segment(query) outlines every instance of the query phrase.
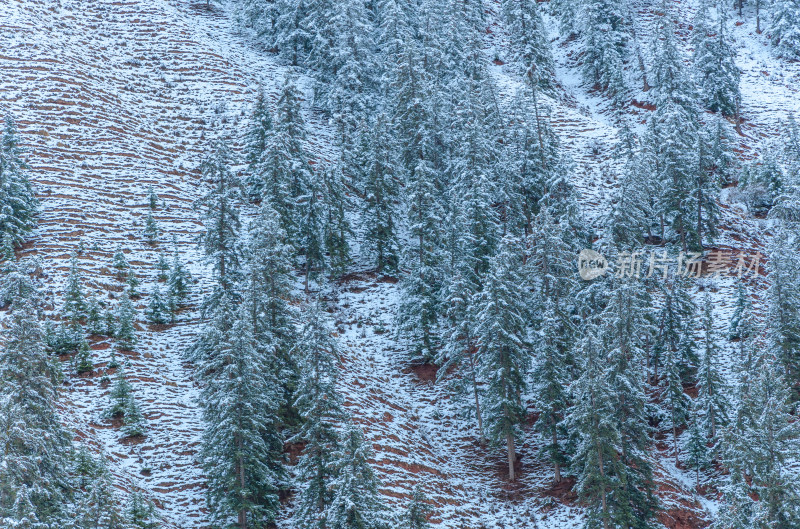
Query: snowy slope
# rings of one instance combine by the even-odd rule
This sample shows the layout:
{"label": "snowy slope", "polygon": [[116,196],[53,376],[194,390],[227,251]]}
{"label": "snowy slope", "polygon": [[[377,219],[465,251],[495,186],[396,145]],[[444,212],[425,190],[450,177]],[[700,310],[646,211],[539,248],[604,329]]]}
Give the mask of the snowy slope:
{"label": "snowy slope", "polygon": [[[219,7],[209,13],[202,2],[171,0],[90,1],[3,0],[0,21],[0,113],[12,112],[17,118],[43,208],[39,227],[27,253],[42,259],[51,310],[58,310],[69,256],[82,243],[85,249],[78,259],[89,289],[107,298],[117,296],[122,287],[110,270],[111,255],[119,247],[125,248],[146,293],[154,283],[157,251],[172,250],[172,239],[197,280],[190,309],[181,314],[177,325],[165,330],[149,330],[141,317],[140,345],[128,356],[130,375],[149,424],[149,435],[141,444],[121,444],[119,431],[98,417],[109,400],[100,380],[110,351],[107,341],[94,344],[95,373],[90,377],[67,376],[63,414],[79,436],[106,453],[122,488],[141,487],[151,494],[170,528],[206,527],[202,474],[196,460],[201,425],[191,367],[183,363],[181,353],[198,330],[198,303],[210,277],[193,242],[201,227],[190,205],[203,189],[196,169],[208,140],[221,132],[236,142],[260,84],[273,95],[289,70],[239,32],[233,16]],[[348,406],[376,449],[376,464],[389,500],[402,504],[410,485],[423,478],[435,503],[435,517],[443,527],[571,527],[579,525],[582,514],[568,491],[553,490],[548,480],[552,470],[535,458],[537,438],[529,431],[522,447],[521,483],[509,489],[503,481],[503,454],[478,446],[473,424],[460,418],[444,387],[422,379],[406,365],[406,356],[391,330],[397,298],[397,285],[356,273],[338,293],[336,319],[345,359],[342,382]],[[549,18],[560,89],[549,102],[554,126],[577,165],[576,184],[590,219],[598,219],[615,183],[607,164],[618,133],[605,101],[582,84],[576,65],[576,44],[563,41]],[[779,135],[788,110],[800,113],[800,65],[782,62],[771,56],[766,35],[758,35],[749,20],[735,28],[742,78],[744,126],[739,140],[742,157],[749,157],[770,139]],[[716,508],[713,498],[695,497],[689,473],[675,468],[666,450],[660,458],[661,497],[670,511],[662,521],[673,527],[678,520],[705,518]],[[764,226],[725,205],[720,248],[763,250]],[[164,233],[155,249],[140,234],[147,211],[145,190],[151,183],[164,202],[154,215]],[[491,32],[487,32],[487,62],[495,51],[505,60],[507,38],[498,19],[499,4],[487,1]],[[334,156],[325,120],[308,110],[312,151],[329,160]],[[733,304],[736,283],[730,279],[719,282],[712,294],[720,333]],[[513,64],[491,66],[503,96],[511,97],[521,81]],[[654,12],[650,3],[636,2],[640,36],[649,34]],[[680,20],[691,20],[692,2],[675,4]],[[648,111],[631,106],[631,121],[642,121]],[[732,347],[726,355],[726,368],[732,364]],[[646,92],[634,98],[647,102]],[[763,280],[754,283],[761,292]]]}

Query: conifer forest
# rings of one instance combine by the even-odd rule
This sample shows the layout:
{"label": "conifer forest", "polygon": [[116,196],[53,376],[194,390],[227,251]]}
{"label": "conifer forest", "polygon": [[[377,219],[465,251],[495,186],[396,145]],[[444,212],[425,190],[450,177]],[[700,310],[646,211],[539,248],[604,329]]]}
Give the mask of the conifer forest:
{"label": "conifer forest", "polygon": [[0,0],[0,529],[800,529],[800,0]]}

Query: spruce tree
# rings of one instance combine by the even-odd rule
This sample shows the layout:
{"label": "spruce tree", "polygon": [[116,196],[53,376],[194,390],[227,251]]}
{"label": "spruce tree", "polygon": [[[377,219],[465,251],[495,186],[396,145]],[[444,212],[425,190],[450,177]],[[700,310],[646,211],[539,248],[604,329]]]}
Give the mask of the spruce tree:
{"label": "spruce tree", "polygon": [[190,292],[190,285],[191,277],[188,271],[186,271],[181,261],[177,252],[174,256],[167,280],[167,296],[178,308],[182,306]]}
{"label": "spruce tree", "polygon": [[75,371],[80,374],[93,371],[94,367],[91,357],[91,351],[88,342],[84,339],[83,339],[75,357],[74,360]]}
{"label": "spruce tree", "polygon": [[429,501],[421,484],[417,483],[412,490],[411,499],[404,514],[404,522],[409,529],[430,529],[431,525],[428,519],[431,515],[433,510],[429,504]]}
{"label": "spruce tree", "polygon": [[771,40],[780,55],[787,58],[794,59],[800,58],[800,2],[797,0],[776,0],[770,4],[770,12],[768,30],[771,36]]}
{"label": "spruce tree", "polygon": [[30,298],[16,300],[14,309],[10,316],[9,326],[3,332],[4,347],[0,351],[0,451],[3,455],[3,463],[0,467],[0,518],[11,520],[11,524],[35,521],[50,526],[64,526],[68,523],[70,488],[68,472],[72,435],[63,428],[56,407],[58,396],[57,388],[62,378],[60,366],[49,357],[43,346],[43,333],[38,321],[36,308]]}
{"label": "spruce tree", "polygon": [[277,412],[280,406],[280,390],[275,375],[269,368],[265,356],[258,351],[252,325],[246,315],[246,305],[242,305],[228,329],[222,328],[217,345],[198,365],[204,386],[200,395],[205,427],[202,440],[201,459],[208,481],[207,500],[213,524],[219,526],[259,527],[274,520],[280,506],[278,494],[285,484],[285,471],[282,465],[283,440],[278,427]]}
{"label": "spruce tree", "polygon": [[109,396],[111,400],[111,404],[104,412],[103,416],[107,418],[122,418],[122,430],[126,437],[140,436],[145,434],[146,430],[146,421],[133,394],[133,388],[126,376],[125,369],[119,367],[115,374],[115,380]]}
{"label": "spruce tree", "polygon": [[137,288],[141,285],[141,282],[131,267],[128,271],[126,282],[126,291],[128,295],[131,299],[139,299],[141,295]]}
{"label": "spruce tree", "polygon": [[323,232],[324,246],[326,254],[326,267],[331,277],[338,277],[344,274],[350,261],[350,247],[348,241],[352,236],[352,231],[346,215],[350,205],[345,188],[341,168],[338,164],[324,170],[322,174],[323,187],[322,192],[322,197],[324,201],[324,213]]}
{"label": "spruce tree", "polygon": [[148,214],[145,220],[145,224],[143,234],[147,241],[151,245],[155,245],[158,241],[160,230],[157,223],[152,215],[152,211],[148,211]]}
{"label": "spruce tree", "polygon": [[130,494],[128,503],[125,512],[127,520],[135,529],[157,529],[159,525],[155,512],[155,508],[154,503],[141,492],[137,490]]}
{"label": "spruce tree", "polygon": [[683,448],[685,455],[685,459],[687,466],[695,471],[695,487],[699,487],[699,477],[700,471],[708,468],[711,462],[711,457],[707,444],[708,440],[701,424],[701,418],[696,406],[692,405],[689,412],[689,421]]}
{"label": "spruce tree", "polygon": [[767,291],[768,311],[767,345],[772,353],[784,367],[785,374],[793,388],[800,377],[800,282],[798,278],[800,263],[790,234],[787,229],[779,227],[769,245],[769,287]]}
{"label": "spruce tree", "polygon": [[106,328],[103,318],[103,306],[94,293],[93,292],[87,304],[86,315],[86,329],[90,334],[99,335],[105,334]]}
{"label": "spruce tree", "polygon": [[[202,177],[212,185],[205,195],[195,202],[194,208],[200,210],[205,231],[200,238],[200,245],[204,252],[208,261],[212,264],[217,285],[216,290],[233,290],[237,280],[240,260],[240,251],[237,242],[241,225],[239,209],[242,198],[241,193],[241,183],[230,167],[232,154],[229,148],[222,141],[217,141],[211,146],[211,151],[201,165]],[[211,304],[218,294],[214,293],[210,300]]]}
{"label": "spruce tree", "polygon": [[693,64],[695,77],[704,106],[712,112],[720,112],[726,116],[738,116],[741,97],[739,89],[739,71],[735,63],[735,52],[727,32],[728,19],[727,10],[720,6],[716,28],[709,18],[707,0],[703,0],[696,14],[693,26],[692,43],[694,47]]}
{"label": "spruce tree", "polygon": [[156,284],[150,294],[148,307],[145,313],[147,320],[152,324],[165,324],[173,319],[169,305],[162,295],[160,287]]}
{"label": "spruce tree", "polygon": [[391,271],[397,268],[399,257],[398,227],[400,198],[399,189],[399,174],[393,141],[387,117],[381,113],[377,118],[363,138],[357,169],[363,189],[364,197],[360,216],[365,245],[379,273],[386,269]]}
{"label": "spruce tree", "polygon": [[152,185],[148,185],[147,195],[148,205],[150,210],[157,210],[159,203],[159,198]]}
{"label": "spruce tree", "polygon": [[78,265],[76,256],[72,255],[70,259],[70,270],[65,289],[64,298],[64,304],[62,310],[62,314],[64,318],[74,325],[81,323],[86,317],[86,302],[83,287],[84,281]]}
{"label": "spruce tree", "polygon": [[580,21],[584,47],[583,62],[583,70],[586,80],[604,90],[608,90],[613,96],[620,96],[625,90],[622,69],[626,59],[629,30],[624,4],[618,0],[591,0],[583,3],[580,13]]}
{"label": "spruce tree", "polygon": [[538,4],[534,2],[518,2],[511,0],[504,0],[501,4],[507,27],[512,36],[516,58],[520,61],[525,69],[534,67],[536,76],[536,84],[543,88],[550,88],[552,84],[555,70],[547,34],[547,29],[540,14]]}
{"label": "spruce tree", "polygon": [[127,277],[127,274],[130,267],[125,256],[123,249],[119,247],[112,257],[112,266],[116,271],[116,275],[118,279],[123,280]]}
{"label": "spruce tree", "polygon": [[75,521],[78,527],[85,527],[109,529],[128,529],[124,516],[119,507],[120,501],[115,491],[113,480],[104,458],[101,457],[98,461],[97,469],[85,493],[81,495],[73,520]]}
{"label": "spruce tree", "polygon": [[719,338],[713,327],[714,320],[711,299],[705,295],[702,322],[703,337],[701,344],[702,352],[700,364],[698,367],[696,385],[698,389],[698,394],[695,413],[701,418],[700,424],[706,439],[716,441],[718,428],[727,424],[727,411],[728,407],[725,384],[718,370],[716,358],[719,354]]}
{"label": "spruce tree", "polygon": [[131,351],[138,341],[134,324],[136,316],[136,311],[132,303],[127,291],[124,291],[120,299],[116,312],[116,323],[114,335],[116,342],[117,348],[123,351]]}
{"label": "spruce tree", "polygon": [[0,233],[3,237],[5,248],[18,248],[22,243],[25,237],[35,227],[39,204],[26,173],[28,166],[23,157],[25,152],[20,145],[19,134],[15,123],[11,115],[6,115],[2,132],[0,136]]}
{"label": "spruce tree", "polygon": [[305,314],[306,322],[298,342],[301,347],[300,375],[295,404],[304,422],[298,434],[293,438],[292,442],[305,441],[305,448],[298,464],[298,481],[301,485],[297,498],[293,518],[294,526],[300,529],[310,529],[320,527],[320,523],[325,524],[333,498],[330,485],[335,476],[334,453],[342,447],[336,424],[343,419],[342,399],[336,388],[338,368],[338,354],[336,344],[318,306],[313,304]]}
{"label": "spruce tree", "polygon": [[744,340],[748,338],[746,331],[747,326],[745,325],[746,321],[752,318],[752,303],[747,288],[741,280],[737,284],[737,296],[733,314],[732,313],[728,331],[728,338],[731,340]]}
{"label": "spruce tree", "polygon": [[526,376],[530,363],[530,356],[526,333],[524,300],[520,294],[519,287],[521,280],[518,271],[521,263],[511,241],[504,241],[497,256],[491,259],[491,267],[477,304],[480,308],[476,332],[478,347],[478,363],[487,384],[484,406],[487,436],[492,443],[498,445],[504,444],[507,452],[510,481],[514,481],[516,457],[515,440],[520,436],[520,426],[526,415],[521,396],[527,386]]}
{"label": "spruce tree", "polygon": [[370,442],[366,441],[360,429],[351,423],[344,432],[340,449],[333,454],[333,467],[335,476],[330,485],[332,498],[325,517],[326,526],[332,529],[383,529],[388,527],[386,509],[378,489],[380,483],[368,461],[374,457]]}
{"label": "spruce tree", "polygon": [[159,252],[158,260],[155,266],[156,270],[158,270],[158,275],[157,277],[158,281],[164,281],[168,280],[170,267],[165,255],[163,251]]}
{"label": "spruce tree", "polygon": [[269,109],[267,96],[264,90],[260,88],[250,119],[250,124],[245,134],[245,157],[248,167],[246,182],[249,196],[253,199],[259,200],[263,198],[265,193],[265,183],[263,179],[263,162],[269,148],[270,137],[273,131],[272,117]]}

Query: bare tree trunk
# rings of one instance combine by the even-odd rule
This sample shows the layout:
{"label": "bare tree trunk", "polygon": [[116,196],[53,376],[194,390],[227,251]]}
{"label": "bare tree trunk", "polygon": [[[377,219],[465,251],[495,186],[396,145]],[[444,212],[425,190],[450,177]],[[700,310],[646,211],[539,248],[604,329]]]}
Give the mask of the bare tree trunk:
{"label": "bare tree trunk", "polygon": [[[555,463],[555,467],[554,478],[555,483],[560,483],[562,479],[561,474],[561,470],[560,465],[556,459]],[[557,431],[554,425],[552,436],[552,441],[556,451],[558,450],[558,444]]]}
{"label": "bare tree trunk", "polygon": [[515,469],[514,467],[516,459],[514,443],[514,438],[512,433],[508,433],[506,436],[507,450],[508,454],[509,474],[509,481],[514,482],[515,480]]}

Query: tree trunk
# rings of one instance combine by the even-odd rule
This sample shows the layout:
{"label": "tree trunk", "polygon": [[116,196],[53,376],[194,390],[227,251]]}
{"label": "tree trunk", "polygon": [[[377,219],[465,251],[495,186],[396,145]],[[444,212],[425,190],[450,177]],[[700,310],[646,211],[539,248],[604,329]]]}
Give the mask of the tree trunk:
{"label": "tree trunk", "polygon": [[[554,481],[556,484],[560,483],[562,479],[561,474],[561,470],[560,465],[556,459],[555,464]],[[557,454],[558,444],[557,431],[554,424],[552,435],[552,441],[554,446]]]}
{"label": "tree trunk", "polygon": [[515,480],[515,468],[514,468],[516,457],[515,455],[514,438],[512,433],[508,433],[506,436],[506,440],[508,456],[509,472],[509,481],[514,482]]}
{"label": "tree trunk", "polygon": [[481,445],[486,445],[486,439],[484,434],[481,411],[477,386],[476,371],[474,360],[471,350],[469,352],[468,351],[471,369],[471,379],[473,390],[477,420]]}

